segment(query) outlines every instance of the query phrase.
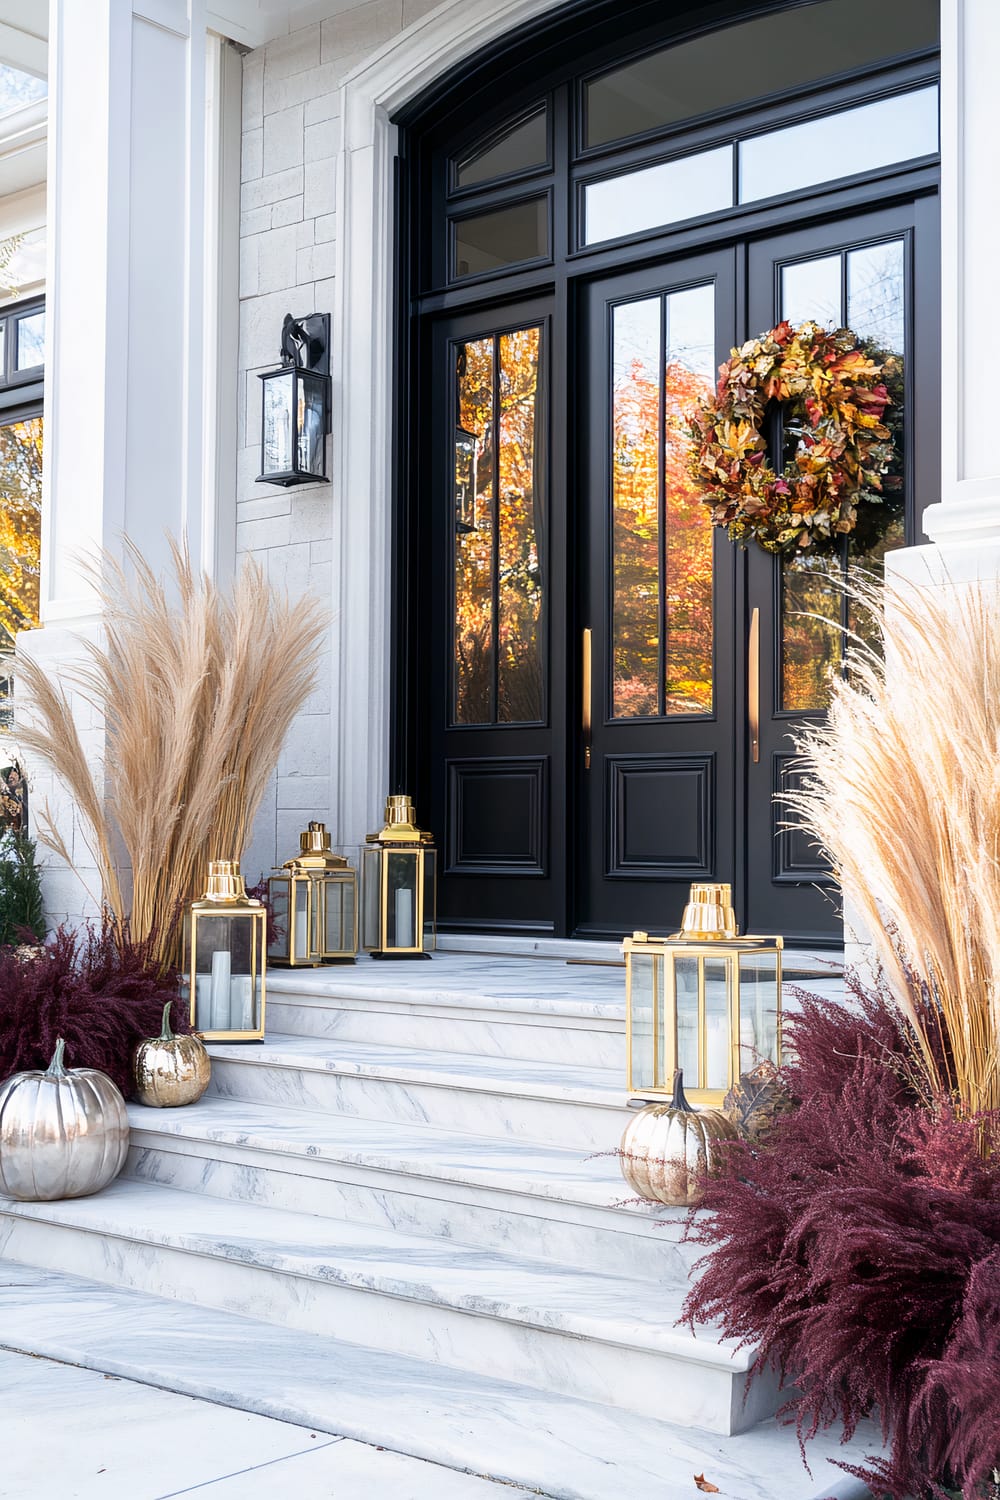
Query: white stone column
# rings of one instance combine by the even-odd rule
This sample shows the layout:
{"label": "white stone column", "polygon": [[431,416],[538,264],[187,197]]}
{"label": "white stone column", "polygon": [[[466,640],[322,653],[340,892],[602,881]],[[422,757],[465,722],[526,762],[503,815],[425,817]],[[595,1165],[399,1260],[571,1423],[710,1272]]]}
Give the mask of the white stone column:
{"label": "white stone column", "polygon": [[[167,557],[166,533],[186,533],[195,562],[215,572],[217,496],[211,461],[235,445],[235,435],[221,432],[217,382],[236,384],[235,332],[229,348],[218,345],[227,312],[219,287],[218,185],[225,166],[218,87],[226,75],[221,42],[206,35],[205,0],[50,0],[46,419],[41,598],[42,630],[21,635],[18,649],[40,659],[54,676],[100,628],[97,600],[79,565],[103,546],[116,551],[127,534],[155,567]],[[90,907],[80,882],[50,866],[47,894],[51,921],[74,916]],[[39,773],[34,790],[35,804],[48,793],[71,839],[75,867],[92,893],[96,883],[66,799]],[[81,725],[99,764],[104,732],[99,723]]]}
{"label": "white stone column", "polygon": [[924,528],[932,544],[892,554],[889,572],[902,577],[963,580],[1000,576],[1000,423],[997,416],[995,330],[1000,324],[1000,282],[996,270],[996,248],[1000,240],[1000,134],[994,124],[997,78],[1000,73],[1000,9],[995,0],[941,0],[942,404],[942,457],[941,500],[925,512]]}

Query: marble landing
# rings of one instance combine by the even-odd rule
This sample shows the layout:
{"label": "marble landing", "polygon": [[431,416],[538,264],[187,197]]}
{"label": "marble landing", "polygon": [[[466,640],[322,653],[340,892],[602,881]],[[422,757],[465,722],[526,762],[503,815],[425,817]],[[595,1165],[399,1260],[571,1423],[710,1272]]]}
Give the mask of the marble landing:
{"label": "marble landing", "polygon": [[[207,1443],[233,1414],[252,1413],[296,1425],[301,1439],[271,1436],[272,1428],[238,1428],[248,1436],[240,1451],[270,1465],[199,1491],[208,1500],[242,1500],[288,1493],[305,1500],[390,1500],[379,1481],[389,1478],[394,1500],[494,1500],[494,1491],[464,1471],[516,1486],[497,1490],[495,1500],[520,1500],[521,1491],[555,1500],[668,1500],[694,1492],[693,1475],[705,1472],[725,1500],[871,1500],[867,1489],[832,1466],[831,1459],[856,1463],[863,1452],[879,1450],[877,1434],[869,1427],[848,1447],[826,1434],[809,1444],[810,1473],[801,1465],[794,1430],[768,1422],[738,1437],[722,1438],[505,1382],[257,1322],[8,1262],[0,1262],[0,1344],[121,1379],[97,1385],[97,1411],[81,1393],[61,1403],[37,1374],[27,1379],[23,1408],[31,1415],[42,1401],[48,1433],[56,1410],[64,1431],[74,1425],[73,1405],[79,1403],[80,1423],[98,1431],[110,1404],[124,1402],[133,1382],[157,1389],[135,1395],[138,1434],[151,1400],[169,1391],[215,1403]],[[155,1475],[151,1489],[55,1489],[50,1492],[83,1500],[166,1500],[180,1488],[160,1489]],[[5,1500],[48,1500],[44,1490],[9,1491],[10,1420],[0,1490]],[[347,1445],[308,1451],[332,1436],[383,1447],[386,1453],[351,1452]],[[0,1363],[5,1416],[17,1407],[17,1387],[8,1382],[10,1366]],[[317,1462],[330,1465],[326,1489],[309,1490]],[[405,1468],[401,1455],[445,1467]],[[287,1490],[273,1483],[286,1463]],[[178,1444],[178,1427],[172,1424],[169,1441]]]}
{"label": "marble landing", "polygon": [[[483,1479],[340,1437],[71,1365],[0,1349],[0,1385],[4,1409],[4,1457],[0,1496],[12,1500],[168,1500],[197,1493],[198,1500],[265,1500],[294,1495],[297,1500],[356,1500],[362,1493],[370,1500],[527,1500],[528,1491],[500,1486]],[[59,1441],[52,1441],[56,1421]]]}

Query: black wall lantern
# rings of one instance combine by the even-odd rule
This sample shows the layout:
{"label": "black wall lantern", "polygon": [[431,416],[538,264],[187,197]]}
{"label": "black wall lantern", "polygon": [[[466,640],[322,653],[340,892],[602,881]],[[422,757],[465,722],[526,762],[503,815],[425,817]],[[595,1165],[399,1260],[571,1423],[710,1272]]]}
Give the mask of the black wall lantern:
{"label": "black wall lantern", "polygon": [[330,378],[329,371],[330,315],[317,313],[297,320],[287,313],[282,328],[280,367],[262,373],[262,408],[261,471],[257,480],[286,487],[298,484],[329,482],[326,470],[326,435],[330,430]]}

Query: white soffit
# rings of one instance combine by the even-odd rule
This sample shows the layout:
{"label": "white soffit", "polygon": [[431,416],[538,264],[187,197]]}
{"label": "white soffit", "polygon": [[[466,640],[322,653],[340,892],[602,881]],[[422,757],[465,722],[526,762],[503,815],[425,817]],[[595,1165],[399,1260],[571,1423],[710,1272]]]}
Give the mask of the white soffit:
{"label": "white soffit", "polygon": [[13,67],[40,77],[46,77],[48,69],[48,10],[46,0],[0,0],[0,60]]}
{"label": "white soffit", "polygon": [[[358,8],[370,0],[208,0],[206,23],[210,29],[248,48],[256,48],[304,27]],[[0,0],[0,16],[4,1]]]}

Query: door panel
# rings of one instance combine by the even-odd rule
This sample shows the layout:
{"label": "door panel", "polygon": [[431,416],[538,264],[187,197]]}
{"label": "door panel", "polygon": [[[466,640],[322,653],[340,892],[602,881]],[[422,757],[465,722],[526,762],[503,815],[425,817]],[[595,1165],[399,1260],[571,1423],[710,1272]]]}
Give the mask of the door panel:
{"label": "door panel", "polygon": [[[878,358],[895,362],[889,383],[895,399],[890,412],[898,458],[884,484],[888,525],[877,541],[859,531],[842,544],[839,556],[774,558],[754,546],[748,549],[747,613],[758,610],[761,648],[759,659],[760,744],[758,757],[747,759],[747,918],[752,930],[784,932],[806,941],[841,937],[839,890],[828,868],[802,832],[788,825],[791,815],[780,796],[796,787],[800,778],[792,739],[805,724],[820,722],[828,703],[831,675],[840,669],[842,625],[865,632],[837,583],[860,568],[879,575],[886,552],[914,539],[923,498],[916,489],[915,475],[937,472],[936,422],[915,422],[914,370],[934,368],[933,332],[923,324],[934,321],[936,267],[931,233],[914,233],[928,214],[928,204],[914,203],[760,241],[750,247],[748,263],[748,322],[751,335],[785,318],[796,324],[808,318],[831,327],[847,326],[870,343]],[[916,305],[930,313],[918,325],[913,318]],[[913,293],[918,279],[926,289],[918,304]]]}
{"label": "door panel", "polygon": [[581,739],[576,758],[581,784],[582,852],[577,931],[591,935],[676,924],[692,879],[734,879],[736,728],[733,719],[735,557],[727,539],[714,534],[687,469],[686,413],[693,398],[712,384],[716,368],[732,342],[735,313],[735,254],[727,251],[596,282],[587,289],[582,367],[590,372],[589,390],[581,413],[587,562],[581,604],[581,626],[591,632],[590,735]]}
{"label": "door panel", "polygon": [[432,380],[450,393],[436,441],[427,509],[431,533],[432,671],[426,672],[428,745],[425,819],[443,844],[438,915],[443,928],[514,926],[552,931],[556,923],[551,834],[553,766],[561,778],[563,691],[551,692],[553,587],[559,612],[564,609],[565,548],[554,572],[549,552],[552,529],[549,452],[550,304],[541,301],[503,311],[440,321],[435,330]]}

